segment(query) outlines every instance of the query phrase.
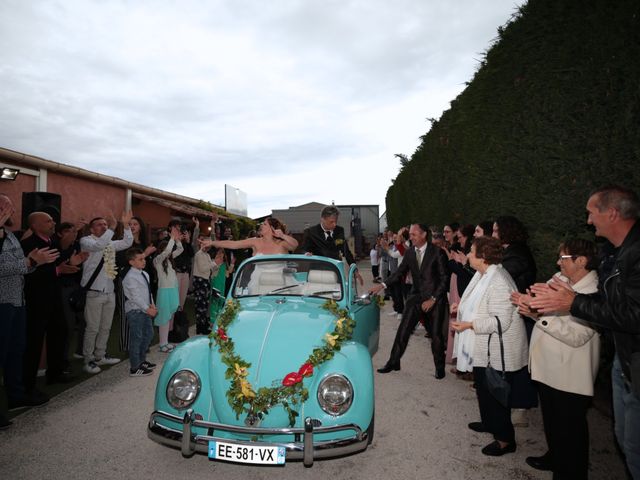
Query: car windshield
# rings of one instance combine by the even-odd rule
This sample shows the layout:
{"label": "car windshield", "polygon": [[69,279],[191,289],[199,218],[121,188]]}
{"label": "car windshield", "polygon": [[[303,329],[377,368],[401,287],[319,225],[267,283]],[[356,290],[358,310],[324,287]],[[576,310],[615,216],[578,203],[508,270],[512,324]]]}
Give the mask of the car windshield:
{"label": "car windshield", "polygon": [[336,266],[328,262],[315,260],[310,257],[309,261],[305,259],[292,261],[276,260],[267,260],[248,263],[243,266],[237,274],[233,290],[233,297],[262,296],[266,295],[309,296],[340,300],[343,295],[341,276]]}

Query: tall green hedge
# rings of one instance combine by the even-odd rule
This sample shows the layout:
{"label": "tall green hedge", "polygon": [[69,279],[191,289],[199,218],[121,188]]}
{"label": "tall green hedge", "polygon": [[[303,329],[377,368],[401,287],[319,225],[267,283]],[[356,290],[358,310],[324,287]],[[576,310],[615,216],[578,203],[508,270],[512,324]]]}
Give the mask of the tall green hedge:
{"label": "tall green hedge", "polygon": [[386,193],[387,219],[393,228],[416,220],[440,225],[453,220],[474,223],[504,214],[514,214],[527,225],[542,279],[554,271],[553,261],[558,243],[567,235],[592,236],[585,223],[585,205],[589,191],[605,183],[621,183],[640,192],[640,2],[636,0],[531,0],[516,11],[511,22],[498,29],[498,37],[486,54],[471,82],[422,138],[422,142]]}

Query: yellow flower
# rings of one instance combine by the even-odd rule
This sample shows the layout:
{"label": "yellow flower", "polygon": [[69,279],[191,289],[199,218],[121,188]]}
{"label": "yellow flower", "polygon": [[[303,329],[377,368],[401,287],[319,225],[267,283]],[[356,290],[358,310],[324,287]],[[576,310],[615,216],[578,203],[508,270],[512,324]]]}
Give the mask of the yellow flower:
{"label": "yellow flower", "polygon": [[234,365],[234,370],[236,375],[240,377],[244,377],[248,375],[248,372],[246,368],[244,367],[240,367],[236,362]]}
{"label": "yellow flower", "polygon": [[338,329],[342,329],[343,325],[346,320],[345,318],[341,318],[336,321],[336,325]]}
{"label": "yellow flower", "polygon": [[340,337],[337,335],[332,335],[328,333],[325,334],[325,339],[326,343],[333,347],[335,346],[336,340]]}
{"label": "yellow flower", "polygon": [[245,379],[244,378],[240,380],[240,385],[242,393],[243,396],[249,398],[254,398],[256,395],[252,388],[251,384]]}

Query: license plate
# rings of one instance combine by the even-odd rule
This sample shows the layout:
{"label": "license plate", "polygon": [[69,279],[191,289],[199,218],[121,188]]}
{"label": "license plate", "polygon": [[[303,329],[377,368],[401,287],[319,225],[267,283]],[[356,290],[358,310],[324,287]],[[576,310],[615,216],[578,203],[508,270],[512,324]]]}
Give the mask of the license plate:
{"label": "license plate", "polygon": [[212,459],[234,462],[257,464],[270,464],[281,465],[285,463],[285,447],[275,446],[263,446],[245,445],[225,442],[213,441],[209,441],[208,457]]}

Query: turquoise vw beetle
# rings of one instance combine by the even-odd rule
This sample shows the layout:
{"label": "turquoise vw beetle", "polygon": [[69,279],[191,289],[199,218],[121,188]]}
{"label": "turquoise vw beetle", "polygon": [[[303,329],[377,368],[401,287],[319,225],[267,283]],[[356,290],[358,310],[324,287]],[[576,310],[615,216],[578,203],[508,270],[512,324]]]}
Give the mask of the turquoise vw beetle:
{"label": "turquoise vw beetle", "polygon": [[377,351],[379,336],[379,306],[366,295],[359,295],[354,265],[346,272],[342,262],[323,257],[299,255],[270,255],[254,257],[244,262],[238,270],[222,312],[210,337],[195,337],[178,346],[167,358],[158,380],[155,396],[155,408],[148,425],[148,436],[154,441],[181,449],[183,455],[189,456],[196,452],[207,453],[211,459],[253,464],[283,464],[289,460],[303,460],[305,466],[312,466],[314,459],[341,456],[366,449],[374,435],[374,381],[371,357]]}

